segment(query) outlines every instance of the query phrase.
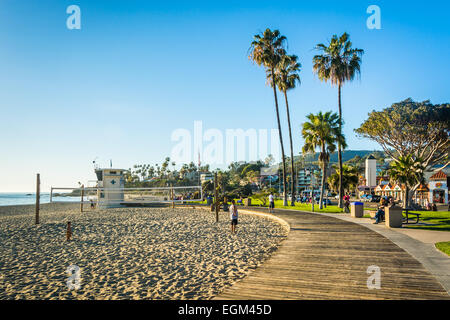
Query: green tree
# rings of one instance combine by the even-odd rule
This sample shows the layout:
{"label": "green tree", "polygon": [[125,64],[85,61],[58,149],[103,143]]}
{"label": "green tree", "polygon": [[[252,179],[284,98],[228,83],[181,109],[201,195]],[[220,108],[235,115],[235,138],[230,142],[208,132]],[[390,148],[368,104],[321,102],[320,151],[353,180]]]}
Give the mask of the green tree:
{"label": "green tree", "polygon": [[[295,181],[294,176],[295,178],[293,147],[290,114],[288,100],[287,95],[287,91],[295,88],[297,83],[300,83],[300,78],[299,74],[301,65],[298,61],[298,57],[294,55],[284,55],[281,59],[277,66],[276,70],[275,79],[277,85],[280,91],[284,93],[288,124],[288,128],[290,143],[290,151],[291,155],[290,159],[291,163],[291,180]],[[295,206],[295,184],[291,182],[291,206]]]}
{"label": "green tree", "polygon": [[303,154],[310,153],[315,153],[316,149],[320,148],[319,157],[319,162],[322,167],[322,176],[320,200],[319,208],[323,209],[323,200],[327,171],[327,167],[331,153],[335,151],[336,147],[335,143],[338,141],[339,131],[339,118],[337,114],[330,111],[324,113],[320,112],[316,115],[312,114],[307,115],[307,119],[310,120],[303,123],[302,134],[303,138],[305,141],[302,150]]}
{"label": "green tree", "polygon": [[272,86],[274,95],[277,120],[282,157],[283,167],[284,205],[287,206],[286,172],[286,166],[284,148],[280,120],[275,77],[275,71],[281,59],[286,53],[285,48],[284,50],[286,38],[280,34],[278,30],[273,31],[268,28],[262,33],[254,36],[254,41],[251,43],[249,59],[255,62],[258,66],[262,66],[265,68],[267,77],[272,77],[268,79],[268,83]]}
{"label": "green tree", "polygon": [[362,137],[370,139],[378,143],[383,149],[388,156],[398,161],[402,157],[409,155],[422,159],[424,167],[427,168],[443,162],[447,165],[449,164],[448,158],[450,150],[450,104],[432,105],[430,101],[416,102],[411,99],[406,99],[380,111],[372,111],[367,119],[355,132]]}
{"label": "green tree", "polygon": [[410,154],[405,156],[401,156],[397,159],[392,162],[389,170],[390,178],[397,182],[405,185],[405,195],[403,201],[404,208],[410,206],[411,202],[411,195],[409,191],[413,185],[419,184],[423,182],[423,175],[424,171],[423,160],[419,158],[416,158]]}
{"label": "green tree", "polygon": [[[343,167],[342,181],[343,189],[347,191],[351,191],[352,189],[356,189],[359,181],[359,167],[347,165],[344,164]],[[339,191],[339,180],[340,174],[338,166],[332,165],[336,172],[328,177],[328,182],[331,188],[335,191]]]}
{"label": "green tree", "polygon": [[[342,135],[342,124],[343,126],[341,99],[341,88],[345,82],[354,80],[355,76],[360,75],[360,70],[361,58],[364,52],[362,49],[352,48],[352,44],[350,40],[350,36],[346,33],[345,33],[339,37],[337,35],[333,35],[332,39],[327,45],[321,44],[316,45],[316,49],[322,52],[322,54],[314,56],[313,61],[313,70],[321,81],[330,82],[338,87],[339,126],[339,129]],[[342,208],[343,202],[342,174],[340,174],[339,191],[339,207]],[[342,153],[343,147],[339,141],[338,144],[338,159],[340,172],[342,173]]]}

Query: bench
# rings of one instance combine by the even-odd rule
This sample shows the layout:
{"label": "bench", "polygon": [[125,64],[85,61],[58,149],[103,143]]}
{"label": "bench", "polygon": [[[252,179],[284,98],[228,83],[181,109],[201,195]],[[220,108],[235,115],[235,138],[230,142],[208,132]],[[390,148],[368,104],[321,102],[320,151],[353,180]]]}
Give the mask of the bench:
{"label": "bench", "polygon": [[414,213],[409,212],[409,209],[403,209],[403,212],[406,216],[406,223],[404,224],[409,224],[409,215],[417,216],[416,217],[416,222],[413,224],[417,224],[419,221],[419,219],[421,215],[422,214]]}

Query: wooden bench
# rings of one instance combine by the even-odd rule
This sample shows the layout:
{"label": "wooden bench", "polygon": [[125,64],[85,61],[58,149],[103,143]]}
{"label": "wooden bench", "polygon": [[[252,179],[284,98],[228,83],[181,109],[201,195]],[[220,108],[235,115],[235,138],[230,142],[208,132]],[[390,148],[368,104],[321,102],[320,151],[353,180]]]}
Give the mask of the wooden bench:
{"label": "wooden bench", "polygon": [[404,224],[409,224],[409,215],[413,215],[416,216],[416,222],[413,224],[417,224],[419,221],[419,217],[420,219],[421,214],[416,213],[412,213],[411,214],[410,209],[403,209],[403,212],[406,216],[406,223]]}

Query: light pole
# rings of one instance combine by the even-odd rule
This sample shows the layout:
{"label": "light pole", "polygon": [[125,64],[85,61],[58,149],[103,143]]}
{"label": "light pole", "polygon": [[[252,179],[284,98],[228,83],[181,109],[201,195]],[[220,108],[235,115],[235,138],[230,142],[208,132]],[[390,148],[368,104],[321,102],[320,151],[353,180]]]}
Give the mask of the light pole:
{"label": "light pole", "polygon": [[314,175],[312,171],[312,167],[310,167],[311,169],[310,173],[311,189],[311,200],[312,212],[314,212],[314,200],[315,202],[314,195]]}

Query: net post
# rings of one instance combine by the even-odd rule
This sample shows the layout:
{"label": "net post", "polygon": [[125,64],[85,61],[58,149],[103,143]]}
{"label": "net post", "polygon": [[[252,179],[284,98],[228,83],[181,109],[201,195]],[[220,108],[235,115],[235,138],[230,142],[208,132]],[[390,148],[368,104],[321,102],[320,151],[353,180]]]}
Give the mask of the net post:
{"label": "net post", "polygon": [[216,218],[216,222],[219,222],[219,206],[218,193],[217,186],[218,188],[217,179],[217,172],[215,172],[214,182],[215,198],[215,208]]}
{"label": "net post", "polygon": [[39,219],[40,201],[40,175],[41,174],[37,173],[36,182],[36,196],[35,215],[35,223],[36,225],[40,223]]}
{"label": "net post", "polygon": [[85,184],[81,185],[81,197],[80,210],[81,214],[83,212],[83,208],[84,196],[84,185]]}
{"label": "net post", "polygon": [[173,186],[172,184],[171,191],[172,204],[172,208],[173,210],[175,206],[174,203],[174,191]]}

